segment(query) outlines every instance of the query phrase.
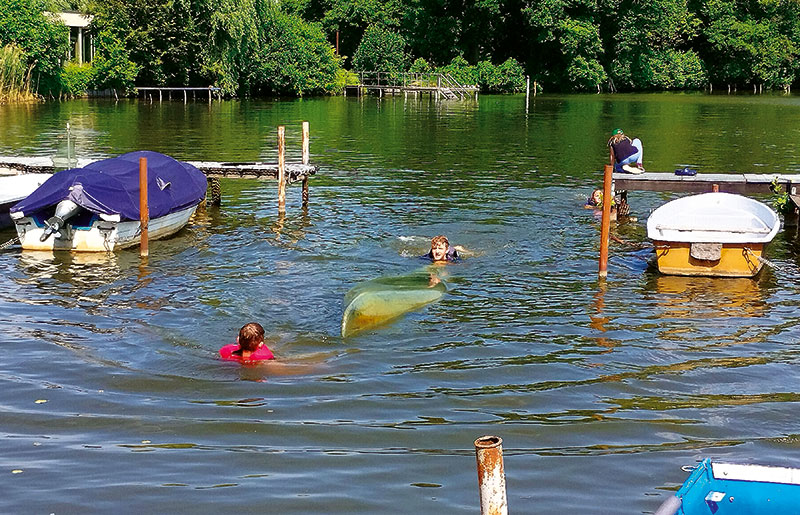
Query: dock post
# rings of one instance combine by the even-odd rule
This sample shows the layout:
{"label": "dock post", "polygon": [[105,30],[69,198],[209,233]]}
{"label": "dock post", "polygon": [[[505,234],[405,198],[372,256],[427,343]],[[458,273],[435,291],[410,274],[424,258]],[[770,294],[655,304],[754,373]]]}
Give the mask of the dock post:
{"label": "dock post", "polygon": [[607,268],[609,244],[611,208],[612,198],[612,179],[613,167],[610,163],[604,166],[604,181],[602,207],[600,252],[599,261],[599,277],[604,280],[607,276]]}
{"label": "dock post", "polygon": [[188,102],[188,97],[187,92],[184,88],[183,94],[184,92],[184,104],[187,104]]}
{"label": "dock post", "polygon": [[481,510],[481,515],[507,515],[508,511],[507,506],[505,478],[502,453],[502,438],[495,436],[482,436],[474,441],[477,463]]}
{"label": "dock post", "polygon": [[528,113],[529,104],[530,90],[530,75],[526,76],[526,113]]}
{"label": "dock post", "polygon": [[139,160],[140,214],[140,257],[147,257],[149,254],[148,240],[149,210],[148,200],[147,179],[148,174],[146,157],[141,157]]}
{"label": "dock post", "polygon": [[157,90],[159,91],[159,102],[162,102],[163,100],[162,91],[161,89]]}
{"label": "dock post", "polygon": [[[309,121],[302,121],[302,164],[308,165],[310,159],[309,152],[309,141],[310,137],[309,126]],[[302,187],[302,206],[307,208],[309,197],[308,178],[307,174],[303,176]]]}
{"label": "dock post", "polygon": [[278,136],[277,134],[278,142],[278,209],[279,213],[285,213],[285,191],[286,187],[285,168],[285,126],[278,126]]}

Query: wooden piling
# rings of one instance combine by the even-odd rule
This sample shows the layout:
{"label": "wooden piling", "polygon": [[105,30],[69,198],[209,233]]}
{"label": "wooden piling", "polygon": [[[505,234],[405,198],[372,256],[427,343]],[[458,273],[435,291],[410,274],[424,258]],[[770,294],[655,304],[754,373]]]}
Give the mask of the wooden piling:
{"label": "wooden piling", "polygon": [[603,279],[607,277],[607,268],[609,244],[611,210],[612,198],[612,183],[613,165],[609,164],[604,166],[604,178],[602,208],[600,253],[599,260],[599,269],[598,273],[600,278]]}
{"label": "wooden piling", "polygon": [[286,188],[285,165],[285,126],[278,126],[278,207],[279,213],[285,213],[285,192]]}
{"label": "wooden piling", "polygon": [[507,506],[505,478],[502,453],[502,438],[495,436],[483,436],[474,441],[477,463],[481,510],[481,515],[507,515],[508,511]]}
{"label": "wooden piling", "polygon": [[[308,121],[302,121],[302,164],[307,165],[310,159],[309,150],[309,144],[310,134]],[[307,208],[309,197],[308,176],[304,174],[302,182],[302,206]]]}
{"label": "wooden piling", "polygon": [[148,178],[147,161],[147,157],[141,157],[139,161],[140,210],[140,257],[147,257],[149,254],[148,232],[149,220],[148,189]]}

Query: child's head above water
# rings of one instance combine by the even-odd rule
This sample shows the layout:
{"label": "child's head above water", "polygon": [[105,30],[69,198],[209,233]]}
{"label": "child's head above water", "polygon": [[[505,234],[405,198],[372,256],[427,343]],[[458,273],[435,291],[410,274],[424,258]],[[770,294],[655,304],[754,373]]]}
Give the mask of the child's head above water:
{"label": "child's head above water", "polygon": [[433,237],[431,241],[431,258],[435,261],[447,261],[447,253],[450,246],[447,238],[443,235],[438,235]]}
{"label": "child's head above water", "polygon": [[264,341],[265,332],[263,327],[258,323],[252,322],[244,325],[239,331],[238,338],[237,340],[241,350],[252,352],[255,352]]}

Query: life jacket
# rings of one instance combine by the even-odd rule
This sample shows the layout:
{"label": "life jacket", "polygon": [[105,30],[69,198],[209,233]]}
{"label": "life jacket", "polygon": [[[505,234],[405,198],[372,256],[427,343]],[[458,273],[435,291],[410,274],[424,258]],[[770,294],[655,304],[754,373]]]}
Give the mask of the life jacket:
{"label": "life jacket", "polygon": [[246,359],[243,359],[241,355],[232,353],[240,349],[240,347],[237,343],[226,345],[219,349],[220,356],[223,360],[232,361],[247,362],[269,360],[275,359],[273,354],[269,348],[265,345],[262,345]]}

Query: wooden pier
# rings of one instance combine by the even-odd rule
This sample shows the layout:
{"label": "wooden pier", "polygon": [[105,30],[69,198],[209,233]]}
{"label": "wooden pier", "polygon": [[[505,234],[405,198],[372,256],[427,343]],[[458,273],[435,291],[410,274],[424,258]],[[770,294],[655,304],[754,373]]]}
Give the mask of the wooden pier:
{"label": "wooden pier", "polygon": [[775,182],[791,195],[797,195],[800,184],[800,175],[792,174],[743,174],[739,173],[711,174],[698,174],[694,176],[681,176],[666,172],[647,172],[639,175],[620,173],[613,173],[614,189],[620,191],[663,191],[697,193],[716,191],[746,195],[753,194],[767,194],[771,192],[770,186]]}
{"label": "wooden pier", "polygon": [[345,85],[345,96],[350,92],[359,96],[365,93],[373,92],[379,96],[387,94],[403,94],[407,96],[410,92],[416,96],[428,93],[432,98],[450,100],[462,100],[473,96],[477,101],[479,90],[477,86],[460,84],[448,74],[418,73],[363,72],[358,72],[359,84]]}
{"label": "wooden pier", "polygon": [[[208,179],[207,201],[213,205],[219,205],[221,200],[220,178],[240,179],[278,180],[278,204],[279,212],[285,211],[285,186],[295,182],[302,182],[302,206],[306,207],[309,199],[308,179],[319,170],[318,166],[309,164],[309,122],[302,122],[302,163],[285,163],[285,134],[283,125],[278,127],[278,163],[186,161],[204,173]],[[0,175],[15,175],[31,173],[54,173],[63,169],[84,167],[98,159],[91,158],[80,158],[76,159],[39,157],[0,156]]]}
{"label": "wooden pier", "polygon": [[[163,101],[163,93],[167,92],[167,100],[172,100],[172,92],[183,93],[183,99],[184,103],[188,103],[188,93],[192,92],[192,99],[195,100],[199,91],[204,99],[207,94],[209,104],[212,100],[215,94],[220,101],[222,98],[222,90],[218,87],[209,86],[204,88],[202,87],[136,87],[137,96],[140,91],[144,100],[148,98],[147,92],[158,92],[158,102]],[[150,102],[153,102],[153,96],[149,95]]]}

